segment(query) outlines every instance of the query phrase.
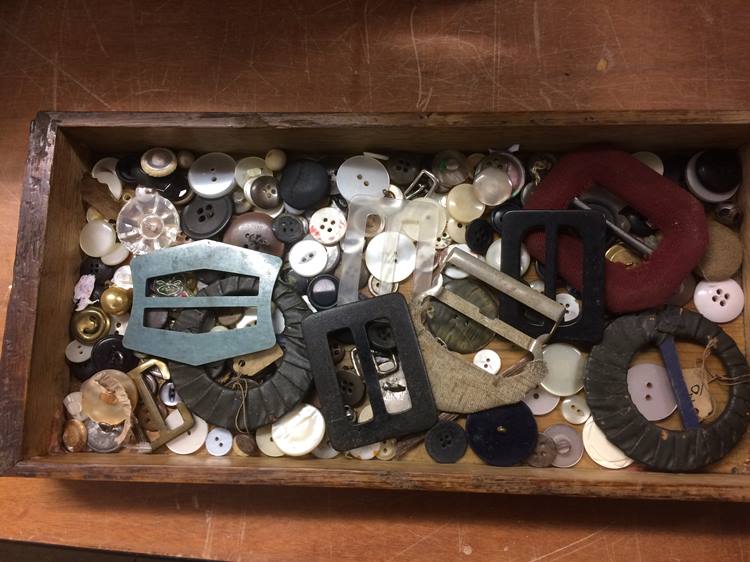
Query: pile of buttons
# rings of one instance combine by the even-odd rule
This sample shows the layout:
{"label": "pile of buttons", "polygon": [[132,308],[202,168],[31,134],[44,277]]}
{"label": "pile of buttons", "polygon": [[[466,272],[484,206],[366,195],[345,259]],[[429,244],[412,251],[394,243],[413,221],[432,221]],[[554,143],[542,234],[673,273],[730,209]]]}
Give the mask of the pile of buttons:
{"label": "pile of buttons", "polygon": [[[357,154],[345,159],[328,156],[292,156],[273,148],[264,155],[238,158],[218,151],[200,155],[156,146],[142,153],[100,159],[90,172],[122,207],[116,220],[108,219],[91,205],[80,233],[81,273],[75,289],[70,342],[64,352],[73,377],[73,390],[63,399],[67,419],[62,439],[66,451],[114,452],[126,447],[145,451],[153,433],[178,427],[184,420],[176,408],[182,401],[174,382],[159,368],[141,374],[151,399],[144,402],[129,373],[149,358],[123,344],[129,321],[133,297],[132,258],[196,241],[212,240],[283,259],[279,279],[293,288],[313,313],[340,306],[339,289],[345,282],[341,256],[348,252],[349,208],[360,196],[400,200],[430,199],[440,210],[438,234],[432,241],[435,269],[450,248],[460,247],[499,271],[502,266],[502,219],[507,212],[520,211],[558,160],[548,153],[523,154],[517,148],[466,155],[452,149],[429,155],[402,152]],[[209,455],[335,457],[342,453],[353,459],[395,460],[423,442],[427,454],[438,463],[457,463],[469,448],[483,461],[494,466],[573,467],[587,454],[594,463],[609,469],[625,468],[634,462],[608,440],[593,418],[583,390],[587,351],[566,343],[549,343],[542,352],[549,374],[519,402],[469,414],[465,419],[445,412],[427,433],[390,439],[340,453],[331,446],[314,388],[282,417],[253,431],[238,422],[231,427],[212,426],[194,412],[192,426],[165,444],[175,454],[192,454],[204,449]],[[685,281],[671,302],[681,307],[691,303],[709,321],[725,324],[740,316],[745,302],[741,286],[734,279],[741,264],[741,243],[736,230],[742,218],[733,200],[741,180],[740,160],[733,151],[712,149],[668,160],[650,152],[637,152],[634,157],[657,173],[673,180],[705,205],[710,218],[710,246],[699,267]],[[411,217],[396,231],[388,229],[385,221],[375,213],[368,218],[359,249],[363,263],[355,283],[361,300],[410,289],[412,276],[419,267],[419,217]],[[495,377],[503,377],[507,358],[490,348],[494,333],[437,302],[426,324],[433,335],[449,349]],[[633,268],[646,258],[627,243],[632,237],[655,248],[660,233],[632,207],[600,192],[582,200],[630,236],[623,239],[611,232],[605,259]],[[274,307],[273,326],[278,346],[211,365],[210,374],[215,383],[248,391],[268,377],[287,350],[283,316]],[[655,363],[638,363],[627,372],[627,386],[637,410],[649,421],[667,420],[678,408],[665,368]],[[407,411],[418,398],[406,389],[388,323],[367,330],[388,413]],[[373,414],[352,341],[344,337],[329,343],[347,417],[354,423],[367,423]],[[496,291],[452,265],[431,281],[465,298],[490,318],[500,315]],[[148,295],[190,298],[225,277],[214,271],[193,271],[152,279]],[[204,331],[227,331],[254,325],[259,319],[250,309],[224,309]],[[579,292],[562,280],[553,297],[565,308],[564,322],[573,322],[583,311]],[[544,291],[543,267],[522,246],[519,278],[537,291]],[[182,309],[151,309],[143,319],[148,328],[173,329]],[[701,420],[709,419],[714,407],[700,401]],[[158,423],[146,402],[153,403],[164,423]]]}

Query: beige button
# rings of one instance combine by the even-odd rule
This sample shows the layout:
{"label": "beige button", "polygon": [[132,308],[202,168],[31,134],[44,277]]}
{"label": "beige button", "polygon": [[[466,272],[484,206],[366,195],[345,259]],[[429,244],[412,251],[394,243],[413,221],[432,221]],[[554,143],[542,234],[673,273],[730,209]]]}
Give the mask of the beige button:
{"label": "beige button", "polygon": [[381,443],[381,447],[376,454],[376,457],[380,460],[392,460],[396,455],[396,450],[397,440],[392,438],[385,441]]}
{"label": "beige button", "polygon": [[473,184],[474,193],[479,201],[485,205],[494,206],[502,203],[511,197],[512,193],[512,183],[506,172],[500,169],[492,167],[488,167],[477,174]]}
{"label": "beige button", "polygon": [[460,244],[466,244],[466,224],[453,218],[450,218],[447,223],[446,232],[450,239],[452,239],[455,243]]}
{"label": "beige button", "polygon": [[117,238],[115,228],[108,221],[101,219],[97,219],[87,223],[81,230],[79,238],[79,244],[82,251],[87,255],[93,257],[102,257],[112,252],[115,248]]}
{"label": "beige button", "polygon": [[85,425],[81,420],[71,419],[65,423],[62,439],[64,447],[67,451],[72,453],[85,451],[88,437],[88,432]]}
{"label": "beige button", "polygon": [[63,404],[69,417],[75,420],[84,421],[86,417],[82,410],[82,395],[80,391],[68,393],[63,400]]}
{"label": "beige button", "polygon": [[637,152],[631,155],[645,165],[647,166],[660,175],[664,175],[664,166],[663,162],[659,156],[652,152],[643,151],[641,152]]}
{"label": "beige button", "polygon": [[147,174],[153,177],[163,177],[168,175],[176,170],[178,162],[177,157],[173,151],[167,148],[158,147],[147,150],[141,157],[140,163],[143,170]]}
{"label": "beige button", "polygon": [[279,149],[272,149],[267,152],[265,159],[265,164],[267,168],[273,172],[283,169],[287,161],[287,155],[283,150]]}
{"label": "beige button", "polygon": [[122,243],[117,243],[112,251],[105,255],[101,257],[102,262],[106,265],[112,266],[117,265],[121,263],[127,259],[130,255],[129,250]]}
{"label": "beige button", "polygon": [[284,456],[284,454],[274,441],[272,435],[272,425],[266,425],[256,430],[255,439],[260,452],[269,457],[279,457]]}
{"label": "beige button", "polygon": [[467,223],[479,217],[484,213],[485,205],[477,199],[472,184],[459,184],[450,190],[447,196],[446,203],[448,212],[455,220]]}
{"label": "beige button", "polygon": [[370,460],[376,457],[382,445],[381,441],[373,444],[366,445],[347,451],[346,455],[351,458],[354,458],[360,460]]}

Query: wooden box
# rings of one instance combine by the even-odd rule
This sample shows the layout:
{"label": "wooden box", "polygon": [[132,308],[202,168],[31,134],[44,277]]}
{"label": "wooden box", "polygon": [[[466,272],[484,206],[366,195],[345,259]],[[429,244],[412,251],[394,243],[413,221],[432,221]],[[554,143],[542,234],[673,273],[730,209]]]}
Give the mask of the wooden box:
{"label": "wooden box", "polygon": [[[482,464],[471,452],[458,465],[436,465],[420,447],[399,461],[361,461],[346,459],[209,457],[205,452],[183,457],[168,453],[67,454],[61,448],[60,437],[64,419],[62,401],[72,381],[63,356],[69,337],[70,300],[81,260],[78,237],[85,211],[79,189],[81,179],[98,157],[162,146],[191,149],[197,153],[220,150],[238,155],[263,154],[271,146],[292,151],[351,154],[364,150],[383,151],[402,149],[432,152],[453,147],[467,153],[519,144],[525,149],[564,152],[592,142],[607,142],[628,150],[692,151],[710,147],[741,147],[750,142],[750,112],[659,112],[464,114],[211,114],[189,113],[40,113],[32,124],[21,208],[14,276],[3,349],[0,400],[0,467],[7,475],[99,480],[261,484],[439,490],[504,493],[750,501],[750,433],[727,458],[699,474],[661,474],[634,468],[618,471],[599,468],[586,457],[573,469],[496,468]],[[746,350],[750,334],[750,314],[746,314],[723,328]],[[683,367],[692,363],[702,350],[694,345],[680,344]],[[557,412],[539,419],[540,429],[561,419]],[[749,184],[739,198],[749,215]],[[750,268],[744,268],[743,288],[750,291]],[[497,344],[511,362],[515,357],[502,342]],[[746,239],[750,233],[750,223],[746,219],[743,232]],[[750,152],[742,150],[748,165]]]}

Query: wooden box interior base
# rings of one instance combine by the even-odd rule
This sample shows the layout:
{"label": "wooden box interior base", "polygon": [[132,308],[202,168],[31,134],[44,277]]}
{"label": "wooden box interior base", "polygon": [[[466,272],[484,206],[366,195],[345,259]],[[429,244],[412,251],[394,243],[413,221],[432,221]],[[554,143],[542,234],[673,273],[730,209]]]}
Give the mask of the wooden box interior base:
{"label": "wooden box interior base", "polygon": [[[497,468],[485,465],[470,451],[458,465],[434,464],[421,446],[399,461],[360,461],[344,459],[211,457],[204,452],[186,457],[164,451],[148,455],[125,450],[116,454],[64,454],[59,443],[64,414],[60,403],[70,387],[70,375],[64,360],[70,314],[69,304],[81,259],[77,238],[86,212],[77,185],[97,157],[161,146],[190,149],[196,152],[223,151],[239,156],[259,154],[274,146],[293,152],[352,154],[366,150],[386,152],[400,149],[427,152],[456,148],[466,153],[520,144],[524,150],[564,152],[594,142],[606,142],[630,151],[687,152],[713,146],[740,148],[750,141],[750,113],[658,113],[470,115],[334,115],[116,114],[40,114],[33,126],[25,190],[22,204],[15,278],[4,348],[3,377],[8,393],[2,404],[3,458],[8,474],[103,480],[308,485],[654,498],[750,500],[750,434],[726,458],[700,474],[659,474],[633,467],[618,471],[601,469],[586,456],[574,469]],[[743,350],[747,349],[747,314],[724,327]],[[699,346],[680,343],[682,367],[693,366],[703,350]],[[508,366],[521,354],[502,342],[494,343]],[[563,421],[558,409],[538,420],[540,429]],[[637,359],[658,361],[658,354],[652,350]],[[745,292],[749,290],[748,274],[743,272]],[[30,281],[32,290],[18,285]]]}

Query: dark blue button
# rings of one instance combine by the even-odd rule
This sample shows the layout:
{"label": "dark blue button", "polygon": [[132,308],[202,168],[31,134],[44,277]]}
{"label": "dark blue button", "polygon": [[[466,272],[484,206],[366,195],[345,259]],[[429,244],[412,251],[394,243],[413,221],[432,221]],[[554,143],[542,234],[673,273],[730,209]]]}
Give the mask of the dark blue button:
{"label": "dark blue button", "polygon": [[538,434],[538,429],[533,414],[525,403],[520,403],[499,407],[468,415],[466,429],[469,439],[469,444],[478,457],[488,464],[495,466],[511,466],[522,462],[534,452]]}
{"label": "dark blue button", "polygon": [[493,228],[489,222],[483,219],[479,218],[472,221],[468,226],[466,230],[466,243],[473,252],[484,255],[489,247],[493,243],[494,233]]}
{"label": "dark blue button", "polygon": [[428,431],[425,440],[425,446],[428,453],[432,459],[439,463],[454,463],[460,460],[464,455],[467,449],[468,441],[465,431],[460,425],[452,421],[439,421],[435,426]]}

